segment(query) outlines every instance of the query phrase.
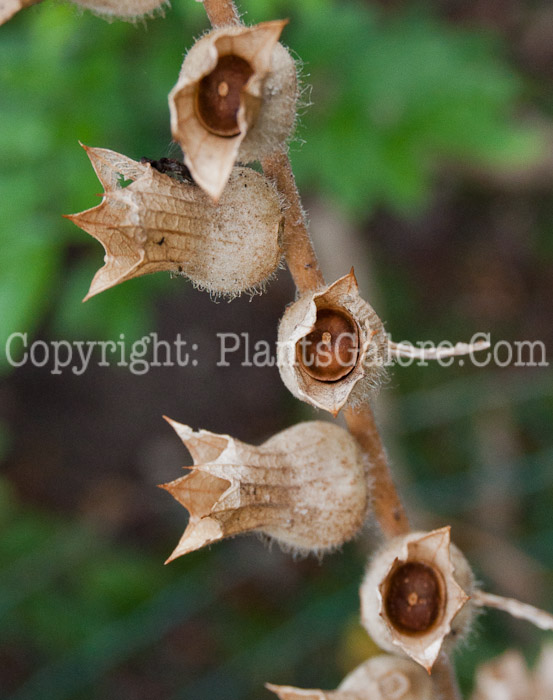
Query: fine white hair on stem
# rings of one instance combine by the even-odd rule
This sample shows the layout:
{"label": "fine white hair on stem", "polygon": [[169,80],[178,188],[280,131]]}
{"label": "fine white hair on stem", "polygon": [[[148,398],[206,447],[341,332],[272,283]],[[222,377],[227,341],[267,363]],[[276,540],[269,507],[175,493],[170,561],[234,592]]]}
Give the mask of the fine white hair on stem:
{"label": "fine white hair on stem", "polygon": [[553,615],[547,612],[530,605],[514,599],[480,591],[475,591],[472,596],[472,600],[475,605],[482,607],[489,607],[501,610],[509,614],[514,617],[528,621],[543,630],[553,630]]}
{"label": "fine white hair on stem", "polygon": [[440,347],[418,348],[409,343],[396,343],[389,341],[388,345],[390,353],[397,357],[411,358],[427,360],[447,358],[448,357],[465,355],[484,350],[489,349],[491,345],[489,341],[481,341],[471,344],[460,342],[453,346],[449,347]]}

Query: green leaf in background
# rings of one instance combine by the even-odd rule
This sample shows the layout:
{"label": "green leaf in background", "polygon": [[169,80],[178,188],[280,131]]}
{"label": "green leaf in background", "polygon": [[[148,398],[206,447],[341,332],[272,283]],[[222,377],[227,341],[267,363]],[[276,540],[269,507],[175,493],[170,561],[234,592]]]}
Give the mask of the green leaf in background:
{"label": "green leaf in background", "polygon": [[206,23],[203,8],[195,3],[184,3],[173,11],[169,20],[158,19],[147,24],[110,23],[72,6],[45,2],[19,13],[0,30],[0,151],[3,160],[0,175],[0,243],[4,252],[0,264],[0,373],[10,369],[5,353],[5,341],[12,332],[28,333],[31,339],[48,314],[52,321],[45,334],[64,337],[118,338],[121,332],[132,340],[151,330],[155,297],[167,285],[168,275],[115,289],[83,305],[81,301],[96,270],[103,264],[103,250],[99,244],[61,216],[96,205],[101,186],[78,142],[121,150],[132,157],[172,155],[167,95],[177,76],[185,47],[182,28],[186,26],[188,39]]}
{"label": "green leaf in background", "polygon": [[312,107],[303,120],[307,144],[293,156],[295,170],[303,182],[322,190],[353,217],[366,217],[377,204],[406,214],[415,213],[427,203],[435,185],[434,164],[445,161],[464,162],[500,169],[531,164],[539,156],[542,140],[538,130],[516,122],[515,113],[522,96],[522,83],[504,59],[499,42],[490,35],[456,28],[413,10],[386,16],[371,8],[350,3],[330,6],[323,14],[298,8],[301,19],[290,26],[291,43],[306,62],[306,71],[313,84]]}
{"label": "green leaf in background", "polygon": [[[15,332],[33,332],[40,321],[42,314],[48,309],[50,288],[59,270],[61,259],[61,248],[58,242],[50,235],[40,220],[29,217],[20,222],[24,227],[25,235],[15,229],[12,236],[2,233],[0,240],[3,252],[0,261],[0,317],[2,321],[0,328],[0,372],[9,368],[5,347],[9,336]],[[13,189],[17,191],[17,183]]]}

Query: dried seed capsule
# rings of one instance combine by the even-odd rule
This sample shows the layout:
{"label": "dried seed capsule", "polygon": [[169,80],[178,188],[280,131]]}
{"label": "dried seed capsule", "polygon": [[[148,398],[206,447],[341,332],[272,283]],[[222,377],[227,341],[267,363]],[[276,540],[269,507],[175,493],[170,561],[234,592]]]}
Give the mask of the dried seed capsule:
{"label": "dried seed capsule", "polygon": [[297,93],[296,65],[288,52],[278,41],[286,21],[271,21],[248,27],[233,25],[215,29],[200,39],[190,50],[185,58],[177,83],[169,95],[169,102],[173,137],[182,147],[186,163],[197,183],[215,200],[219,199],[236,160],[245,163],[263,158],[285,143],[294,125]]}
{"label": "dried seed capsule", "polygon": [[152,13],[159,8],[168,3],[167,0],[72,0],[74,3],[86,8],[98,14],[113,17],[125,19],[131,19],[141,17]]}
{"label": "dried seed capsule", "polygon": [[433,700],[431,679],[420,666],[407,659],[386,655],[382,655],[371,658],[359,666],[346,676],[336,691],[308,690],[285,686],[267,684],[267,688],[276,694],[282,700]]}
{"label": "dried seed capsule", "polygon": [[225,435],[216,435],[206,431],[194,432],[187,426],[169,421],[192,455],[194,462],[191,473],[164,486],[190,513],[189,523],[181,540],[169,560],[224,538],[243,532],[256,531],[272,537],[285,547],[302,552],[321,552],[337,547],[354,536],[363,524],[368,506],[368,485],[364,458],[351,435],[337,425],[318,421],[302,423],[279,433],[258,447],[251,446]]}
{"label": "dried seed capsule", "polygon": [[450,540],[450,527],[428,533],[418,532],[395,538],[389,542],[374,557],[368,568],[361,588],[362,622],[375,642],[385,650],[406,654],[430,671],[443,646],[452,646],[468,630],[474,609],[468,602],[474,585],[472,573],[466,559]]}
{"label": "dried seed capsule", "polygon": [[[154,11],[166,4],[168,4],[167,0],[73,0],[74,3],[86,8],[97,14],[124,19],[131,20],[147,15],[151,15]],[[0,25],[6,22],[19,11],[31,5],[37,4],[43,0],[2,0],[0,3]]]}
{"label": "dried seed capsule", "polygon": [[318,408],[322,408],[336,415],[347,401],[354,405],[363,401],[380,384],[385,373],[388,344],[383,325],[374,311],[360,296],[353,269],[349,274],[322,290],[312,294],[305,295],[288,307],[280,323],[277,352],[278,365],[284,383],[294,395]]}
{"label": "dried seed capsule", "polygon": [[[67,217],[101,242],[106,251],[105,264],[94,276],[87,298],[131,278],[162,270],[184,274],[196,285],[212,293],[233,296],[261,288],[278,267],[282,255],[280,236],[282,221],[280,198],[274,186],[264,177],[250,168],[235,167],[218,206],[186,177],[187,171],[168,160],[137,162],[107,149],[84,147],[105,190],[102,202],[98,207]],[[120,177],[133,181],[127,187],[121,186]]]}

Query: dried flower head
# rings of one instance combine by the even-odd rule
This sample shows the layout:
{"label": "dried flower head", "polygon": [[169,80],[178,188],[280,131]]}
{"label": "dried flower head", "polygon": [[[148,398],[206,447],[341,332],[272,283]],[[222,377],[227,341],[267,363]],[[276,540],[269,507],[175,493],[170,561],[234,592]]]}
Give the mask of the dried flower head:
{"label": "dried flower head", "polygon": [[134,19],[149,15],[164,5],[168,5],[168,0],[73,0],[71,1],[100,15],[124,19]]}
{"label": "dried flower head", "polygon": [[333,424],[318,421],[299,424],[277,434],[258,447],[248,445],[228,436],[203,431],[195,432],[187,426],[168,420],[194,458],[194,465],[189,474],[163,486],[190,512],[189,523],[180,542],[168,561],[209,544],[241,532],[258,531],[273,538],[286,547],[301,552],[329,550],[352,538],[364,522],[368,504],[368,486],[364,460],[354,439],[343,429]]}
{"label": "dried flower head", "polygon": [[478,667],[475,679],[475,688],[471,700],[551,700],[553,696],[553,645],[550,644],[544,647],[536,665],[532,671],[527,668],[525,660],[521,653],[513,650],[509,650],[499,657]]}
{"label": "dried flower head", "polygon": [[277,356],[282,380],[294,396],[316,407],[325,409],[335,415],[348,401],[354,405],[363,401],[380,383],[385,372],[387,341],[382,323],[372,308],[360,297],[356,279],[353,271],[319,292],[305,295],[288,307],[280,323]]}
{"label": "dried flower head", "polygon": [[[72,0],[74,3],[86,8],[100,15],[124,19],[135,19],[146,15],[150,15],[165,4],[168,4],[168,0]],[[2,0],[0,3],[0,25],[7,21],[20,10],[24,8],[41,2],[43,0]]]}
{"label": "dried flower head", "polygon": [[444,644],[454,644],[468,628],[473,612],[473,606],[468,603],[474,584],[471,570],[465,558],[450,540],[450,527],[428,532],[416,532],[393,539],[374,557],[367,571],[361,588],[362,622],[374,641],[387,651],[404,653],[430,671]]}
{"label": "dried flower head", "polygon": [[431,680],[420,666],[407,659],[393,656],[382,655],[371,658],[359,666],[346,676],[336,691],[311,690],[267,684],[267,688],[276,694],[282,700],[433,700]]}
{"label": "dried flower head", "polygon": [[[162,270],[184,274],[196,285],[213,293],[231,296],[261,288],[278,267],[281,257],[281,234],[282,217],[279,196],[272,184],[263,176],[249,168],[235,167],[219,205],[215,205],[194,183],[189,181],[172,166],[171,175],[160,172],[158,162],[137,162],[108,149],[84,147],[105,190],[101,204],[91,209],[67,217],[102,243],[106,251],[105,264],[94,276],[87,298],[129,279]],[[121,178],[133,181],[124,187]]]}
{"label": "dried flower head", "polygon": [[252,27],[226,26],[213,30],[199,40],[190,50],[184,60],[178,81],[169,96],[173,138],[182,146],[186,163],[197,183],[215,200],[219,198],[236,160],[247,163],[264,157],[286,142],[294,125],[297,91],[296,67],[288,51],[278,41],[286,21],[270,21]]}

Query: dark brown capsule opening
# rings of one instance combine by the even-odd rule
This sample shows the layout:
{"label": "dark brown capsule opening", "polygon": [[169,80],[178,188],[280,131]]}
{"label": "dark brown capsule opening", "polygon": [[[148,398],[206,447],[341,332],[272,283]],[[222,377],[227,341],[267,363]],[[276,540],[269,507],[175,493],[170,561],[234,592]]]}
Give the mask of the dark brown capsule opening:
{"label": "dark brown capsule opening", "polygon": [[421,562],[407,562],[396,568],[390,576],[384,598],[385,610],[388,620],[398,631],[408,634],[422,634],[427,632],[436,622],[443,608],[443,594],[439,576],[433,568]]}
{"label": "dark brown capsule opening", "polygon": [[296,344],[297,359],[309,376],[320,381],[329,382],[337,381],[348,375],[352,371],[356,364],[359,352],[359,336],[356,323],[346,312],[336,309],[324,308],[318,310],[313,330]]}
{"label": "dark brown capsule opening", "polygon": [[237,116],[240,105],[240,98],[242,90],[254,72],[249,62],[238,56],[230,54],[220,57],[217,64],[211,73],[203,77],[199,83],[196,96],[196,112],[198,117],[207,130],[216,135],[226,137],[233,137],[240,133]]}

